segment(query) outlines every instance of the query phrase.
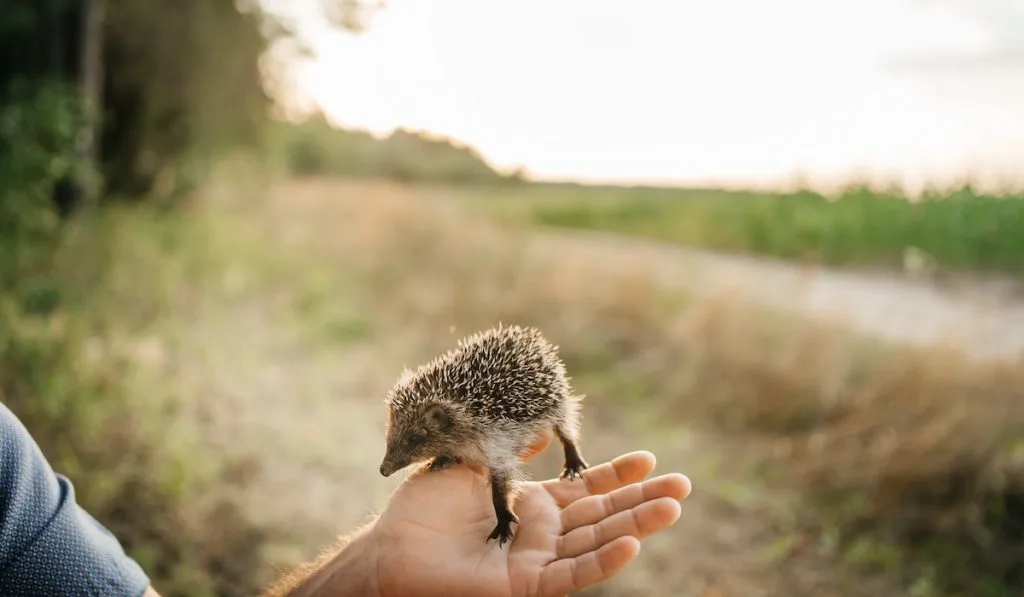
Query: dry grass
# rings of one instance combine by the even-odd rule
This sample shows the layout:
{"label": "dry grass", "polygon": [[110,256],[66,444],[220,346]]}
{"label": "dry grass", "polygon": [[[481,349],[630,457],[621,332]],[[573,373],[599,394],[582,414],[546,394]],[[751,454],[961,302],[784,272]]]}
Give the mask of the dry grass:
{"label": "dry grass", "polygon": [[[653,541],[633,570],[592,595],[865,595],[944,594],[946,583],[972,594],[1000,594],[990,586],[1011,586],[1024,560],[1012,524],[1021,522],[1022,464],[1014,450],[1024,430],[1024,368],[1020,364],[980,365],[946,351],[911,351],[738,305],[724,288],[721,299],[695,302],[666,290],[643,262],[616,266],[593,258],[586,250],[555,253],[533,232],[473,217],[437,190],[428,193],[384,183],[277,182],[258,193],[259,183],[243,189],[234,178],[227,186],[211,188],[195,208],[196,220],[207,224],[215,240],[195,256],[252,281],[247,300],[208,285],[193,340],[183,340],[175,377],[188,381],[185,393],[218,397],[199,413],[210,436],[264,458],[265,480],[251,479],[253,504],[252,512],[298,529],[271,559],[285,566],[322,546],[324,524],[357,523],[366,508],[380,507],[384,484],[373,475],[379,410],[376,401],[399,370],[451,346],[456,337],[500,321],[537,325],[560,346],[578,389],[588,395],[584,433],[588,452],[599,460],[638,446],[656,450],[663,465],[691,474],[696,488],[677,530]],[[295,504],[284,507],[286,480],[317,488],[290,491]],[[349,514],[338,516],[339,498]]]}

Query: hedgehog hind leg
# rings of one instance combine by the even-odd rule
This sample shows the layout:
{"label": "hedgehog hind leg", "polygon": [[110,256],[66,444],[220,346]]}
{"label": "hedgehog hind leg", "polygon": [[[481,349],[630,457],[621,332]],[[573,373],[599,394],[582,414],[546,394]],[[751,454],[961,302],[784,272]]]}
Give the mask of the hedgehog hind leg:
{"label": "hedgehog hind leg", "polygon": [[497,523],[494,529],[488,537],[487,541],[497,540],[499,547],[510,541],[513,537],[512,524],[519,522],[518,517],[511,511],[509,503],[512,492],[512,479],[508,472],[499,469],[491,468],[490,475],[492,497]]}
{"label": "hedgehog hind leg", "polygon": [[578,446],[578,437],[568,431],[564,425],[560,424],[555,426],[555,431],[563,447],[564,457],[564,468],[559,478],[572,480],[577,477],[582,478],[582,471],[590,467],[584,459]]}

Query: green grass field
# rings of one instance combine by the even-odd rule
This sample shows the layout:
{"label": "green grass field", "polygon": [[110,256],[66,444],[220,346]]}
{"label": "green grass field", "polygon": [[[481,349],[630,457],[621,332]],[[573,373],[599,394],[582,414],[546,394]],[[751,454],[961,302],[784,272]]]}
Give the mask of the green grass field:
{"label": "green grass field", "polygon": [[606,231],[725,251],[747,253],[847,267],[902,267],[908,251],[923,252],[936,267],[947,270],[975,270],[1012,273],[1024,272],[1024,194],[998,196],[981,194],[968,187],[946,192],[927,194],[915,202],[896,192],[875,191],[865,187],[851,188],[833,198],[812,192],[776,194],[702,190],[596,187],[569,185],[526,185],[506,190],[495,209],[546,226]]}

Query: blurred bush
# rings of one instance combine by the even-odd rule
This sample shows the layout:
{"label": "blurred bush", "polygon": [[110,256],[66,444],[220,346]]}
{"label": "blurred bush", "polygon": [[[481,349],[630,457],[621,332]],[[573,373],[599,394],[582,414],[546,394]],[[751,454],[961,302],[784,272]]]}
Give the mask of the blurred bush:
{"label": "blurred bush", "polygon": [[128,198],[179,197],[196,187],[211,171],[217,159],[241,146],[256,147],[261,140],[271,101],[265,90],[259,59],[272,41],[260,31],[268,18],[253,7],[243,14],[232,0],[160,0],[143,2],[118,2],[108,7],[105,30],[104,122],[102,139],[104,179],[110,194]]}
{"label": "blurred bush", "polygon": [[21,281],[32,279],[48,266],[48,255],[58,231],[59,222],[51,200],[55,187],[64,180],[83,180],[93,174],[75,152],[75,139],[81,119],[81,113],[74,89],[60,81],[16,79],[3,92],[0,108],[0,248],[0,288],[11,292]]}
{"label": "blurred bush", "polygon": [[333,126],[320,114],[298,124],[281,122],[273,124],[267,133],[266,144],[267,155],[274,170],[280,173],[300,176],[323,175],[356,178],[374,178],[413,183],[497,184],[513,182],[518,179],[498,173],[473,149],[446,139],[400,129],[381,140],[364,131],[349,130]]}

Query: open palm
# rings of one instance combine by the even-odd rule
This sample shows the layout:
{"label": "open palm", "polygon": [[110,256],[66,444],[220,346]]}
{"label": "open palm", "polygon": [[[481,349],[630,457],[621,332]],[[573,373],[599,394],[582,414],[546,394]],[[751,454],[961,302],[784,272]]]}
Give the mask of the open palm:
{"label": "open palm", "polygon": [[525,483],[513,508],[519,519],[513,540],[502,547],[485,539],[496,524],[486,472],[463,465],[435,472],[416,471],[398,488],[374,525],[379,561],[377,581],[381,597],[450,596],[562,596],[613,576],[640,552],[640,539],[674,524],[680,513],[679,501],[690,493],[689,479],[679,474],[670,474],[643,481],[654,470],[654,455],[636,451],[585,471],[583,481],[553,480]]}

